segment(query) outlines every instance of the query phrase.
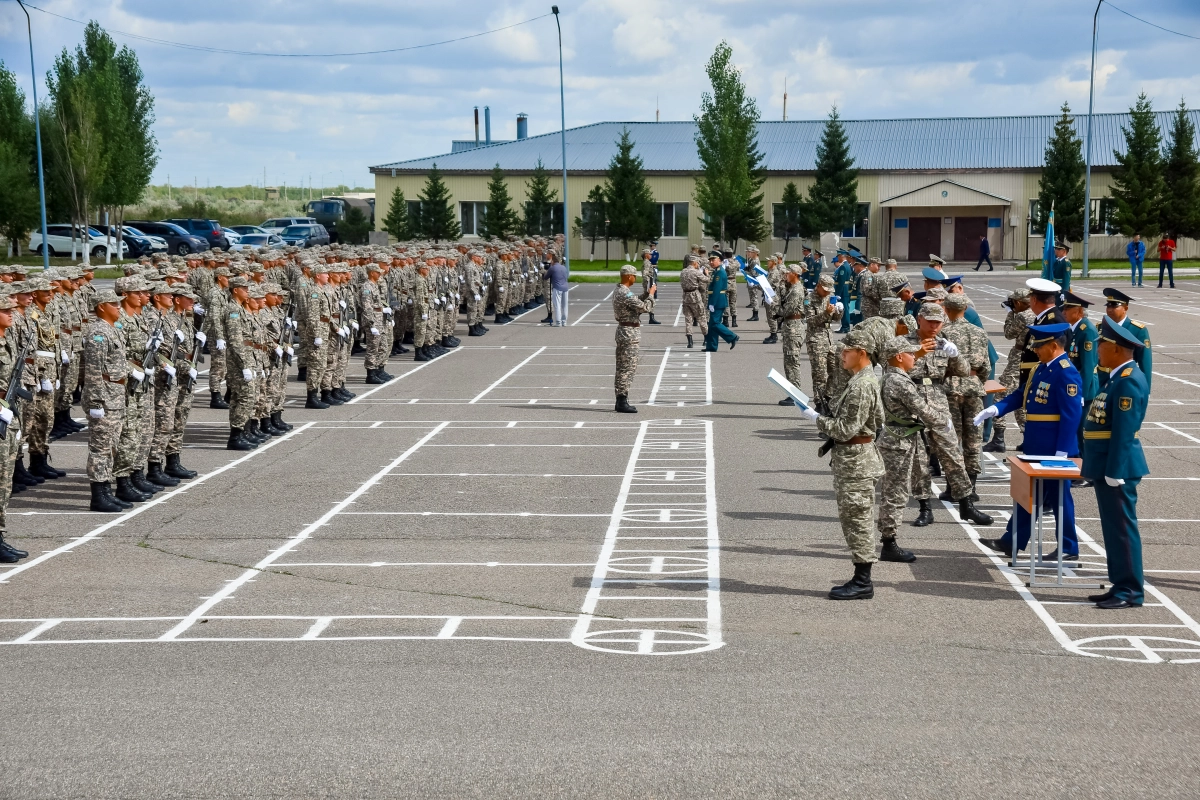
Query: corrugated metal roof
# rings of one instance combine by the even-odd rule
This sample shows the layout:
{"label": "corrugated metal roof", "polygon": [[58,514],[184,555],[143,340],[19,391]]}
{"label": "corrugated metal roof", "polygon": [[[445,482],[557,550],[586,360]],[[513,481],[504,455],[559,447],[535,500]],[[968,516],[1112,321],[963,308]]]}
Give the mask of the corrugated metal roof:
{"label": "corrugated metal roof", "polygon": [[[844,120],[851,151],[858,169],[879,171],[928,170],[1035,169],[1043,166],[1044,152],[1058,115],[1037,116],[874,120]],[[628,127],[647,172],[695,172],[700,169],[694,139],[696,123],[690,122],[602,122],[566,130],[568,171],[603,172],[616,151],[615,143],[622,129]],[[522,172],[532,170],[539,159],[549,171],[562,170],[560,134],[556,132],[459,152],[371,167],[371,172],[427,171],[433,163],[446,172],[489,171],[497,162],[505,171]],[[760,122],[758,140],[769,172],[813,171],[824,120]],[[1122,127],[1129,125],[1129,114],[1098,114],[1093,117],[1093,165],[1100,167],[1114,166],[1113,150],[1125,148]],[[1175,111],[1156,112],[1157,123],[1166,136]],[[1085,135],[1086,117],[1076,117],[1075,126],[1082,139]],[[1188,111],[1193,123],[1200,129],[1200,110]]]}

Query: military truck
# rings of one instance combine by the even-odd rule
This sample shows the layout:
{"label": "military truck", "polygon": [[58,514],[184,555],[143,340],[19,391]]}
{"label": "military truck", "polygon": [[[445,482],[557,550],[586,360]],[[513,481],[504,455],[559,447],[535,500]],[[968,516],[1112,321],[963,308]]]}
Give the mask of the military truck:
{"label": "military truck", "polygon": [[349,194],[351,195],[328,196],[306,203],[306,215],[313,218],[328,230],[331,242],[339,242],[337,227],[338,223],[343,220],[351,207],[358,207],[370,222],[370,228],[374,229],[375,217],[375,199],[373,194]]}

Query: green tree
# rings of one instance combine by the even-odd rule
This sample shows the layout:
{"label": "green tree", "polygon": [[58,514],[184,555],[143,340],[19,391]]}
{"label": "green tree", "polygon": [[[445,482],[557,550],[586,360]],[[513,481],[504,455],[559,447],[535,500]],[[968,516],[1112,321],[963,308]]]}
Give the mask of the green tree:
{"label": "green tree", "polygon": [[634,144],[629,130],[624,128],[617,143],[618,150],[608,165],[603,192],[606,211],[610,221],[609,232],[611,237],[622,241],[626,256],[630,253],[629,242],[637,244],[657,238],[661,231],[661,221],[658,217],[658,208],[645,177],[642,158],[633,155]]}
{"label": "green tree", "polygon": [[1188,116],[1186,105],[1182,99],[1174,119],[1165,151],[1164,176],[1164,189],[1160,211],[1160,228],[1177,241],[1180,237],[1200,238],[1200,154],[1196,151],[1195,128]]}
{"label": "green tree", "polygon": [[1119,166],[1114,169],[1112,195],[1115,202],[1114,222],[1122,234],[1128,236],[1139,234],[1147,238],[1155,236],[1160,232],[1160,206],[1164,190],[1163,161],[1161,149],[1161,137],[1149,99],[1143,91],[1132,109],[1130,127],[1122,128],[1126,143],[1126,152],[1113,151]]}
{"label": "green tree", "polygon": [[765,239],[770,231],[763,213],[763,195],[759,190],[765,181],[762,153],[758,150],[756,136],[759,113],[755,100],[747,95],[747,90],[739,72],[732,62],[732,48],[722,40],[708,62],[706,70],[712,86],[712,93],[702,93],[700,114],[693,117],[698,125],[695,139],[703,172],[696,181],[695,200],[706,215],[701,221],[706,234],[726,243],[740,238],[756,242]]}
{"label": "green tree", "polygon": [[450,193],[442,178],[442,174],[434,163],[429,171],[423,192],[419,197],[421,205],[420,230],[422,238],[429,239],[437,243],[443,240],[458,240],[461,236],[461,227],[455,215]]}
{"label": "green tree", "polygon": [[1061,108],[1061,115],[1047,144],[1045,152],[1045,164],[1039,182],[1037,212],[1035,223],[1043,231],[1052,208],[1055,216],[1055,232],[1058,237],[1071,241],[1079,241],[1083,237],[1085,190],[1085,163],[1082,153],[1082,142],[1076,132],[1068,103],[1064,102]]}
{"label": "green tree", "polygon": [[835,105],[827,118],[816,152],[815,181],[808,191],[808,196],[800,216],[800,235],[813,236],[830,231],[839,232],[853,224],[857,211],[857,171],[849,151],[848,137],[841,122]]}
{"label": "green tree", "polygon": [[512,205],[512,199],[509,193],[504,173],[498,163],[494,166],[488,185],[488,198],[485,215],[479,227],[482,236],[490,240],[498,239],[503,240],[520,230],[520,220]]}
{"label": "green tree", "polygon": [[785,244],[783,254],[787,254],[789,244],[791,239],[800,235],[801,219],[803,208],[803,199],[795,183],[790,180],[784,188],[776,222],[781,231]]}
{"label": "green tree", "polygon": [[32,118],[26,109],[24,96],[18,86],[15,75],[0,62],[0,233],[12,244],[15,254],[19,254],[21,243],[39,221],[34,131]]}
{"label": "green tree", "polygon": [[548,172],[539,158],[527,184],[527,199],[525,205],[524,230],[525,235],[552,236],[556,233],[553,218],[553,210],[557,202],[557,190],[550,189]]}
{"label": "green tree", "polygon": [[591,242],[590,258],[594,258],[596,242],[605,235],[605,200],[603,187],[597,183],[590,191],[585,202],[581,207],[582,216],[576,217],[574,221],[574,235]]}
{"label": "green tree", "polygon": [[401,187],[397,186],[393,191],[388,211],[383,220],[383,229],[399,241],[405,241],[413,238],[411,232],[408,211],[408,204]]}
{"label": "green tree", "polygon": [[356,206],[350,206],[344,218],[338,228],[338,237],[340,242],[356,245],[367,244],[369,237],[370,221],[361,209]]}

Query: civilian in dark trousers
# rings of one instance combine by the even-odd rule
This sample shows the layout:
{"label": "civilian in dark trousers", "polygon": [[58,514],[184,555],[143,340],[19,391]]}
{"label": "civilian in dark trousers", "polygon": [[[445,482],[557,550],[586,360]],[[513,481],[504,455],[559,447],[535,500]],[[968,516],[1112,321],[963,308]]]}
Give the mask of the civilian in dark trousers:
{"label": "civilian in dark trousers", "polygon": [[1176,248],[1176,244],[1169,234],[1165,234],[1158,245],[1159,257],[1159,275],[1158,288],[1163,288],[1164,271],[1169,275],[1169,282],[1170,288],[1175,288],[1173,274],[1173,264]]}
{"label": "civilian in dark trousers", "polygon": [[980,236],[979,259],[975,271],[978,271],[985,260],[989,266],[989,271],[993,271],[994,267],[990,259],[990,244],[985,234]]}

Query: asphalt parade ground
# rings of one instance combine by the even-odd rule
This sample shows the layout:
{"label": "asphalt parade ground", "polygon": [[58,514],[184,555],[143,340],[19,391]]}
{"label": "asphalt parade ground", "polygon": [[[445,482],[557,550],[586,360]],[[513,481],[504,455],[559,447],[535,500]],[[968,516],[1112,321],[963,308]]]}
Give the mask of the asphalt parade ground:
{"label": "asphalt parade ground", "polygon": [[[356,356],[347,406],[306,412],[301,383],[289,382],[291,432],[247,454],[224,450],[228,418],[198,393],[182,460],[201,475],[120,516],[87,513],[86,435],[56,441],[50,453],[69,476],[12,498],[10,538],[31,557],[0,569],[0,669],[8,688],[1,706],[2,797],[494,797],[769,798],[852,796],[1193,797],[1200,793],[1200,554],[1193,536],[1200,517],[1200,285],[1181,280],[1178,290],[1133,289],[1132,316],[1150,325],[1155,375],[1142,441],[1153,473],[1141,484],[1139,510],[1148,584],[1144,608],[1106,613],[1085,602],[1086,588],[1027,589],[1027,561],[1013,569],[977,541],[997,534],[1010,509],[1005,461],[991,458],[980,484],[981,506],[998,518],[991,530],[962,524],[948,505],[935,505],[936,525],[913,529],[914,501],[899,536],[918,561],[876,565],[874,601],[835,603],[825,594],[852,573],[837,517],[827,459],[818,459],[816,431],[765,380],[782,353],[740,307],[737,349],[710,354],[685,347],[677,284],[663,284],[657,326],[642,325],[642,361],[630,399],[640,414],[613,414],[611,285],[576,284],[567,328],[540,327],[541,308],[430,363],[392,358],[390,384],[367,388]],[[967,289],[1002,355],[1002,300],[1027,274],[968,272]],[[1083,558],[1067,582],[1101,581],[1105,560],[1094,495],[1075,492]],[[1102,282],[1077,285],[1100,318]]]}

